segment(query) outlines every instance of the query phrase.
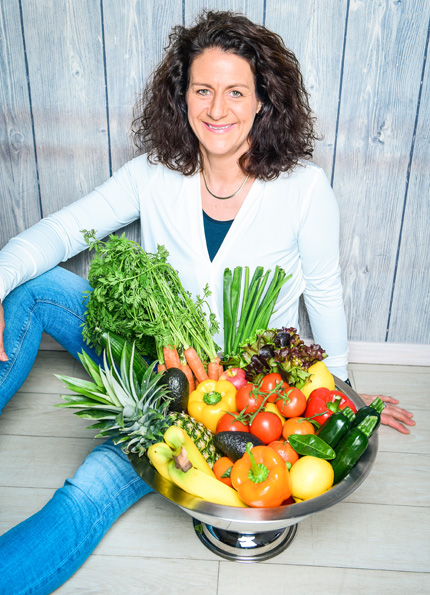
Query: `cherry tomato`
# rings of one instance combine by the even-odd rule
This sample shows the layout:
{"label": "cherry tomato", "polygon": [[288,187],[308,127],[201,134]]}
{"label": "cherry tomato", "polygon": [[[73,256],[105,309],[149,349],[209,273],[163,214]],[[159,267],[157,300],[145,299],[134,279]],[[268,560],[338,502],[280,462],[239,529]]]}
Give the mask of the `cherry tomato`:
{"label": "cherry tomato", "polygon": [[231,487],[232,487],[232,483],[230,477],[222,477],[226,472],[229,476],[229,471],[231,472],[234,463],[227,457],[220,457],[214,464],[212,469],[216,477],[222,482]]}
{"label": "cherry tomato", "polygon": [[236,394],[236,408],[240,413],[244,409],[247,414],[256,412],[261,405],[263,401],[263,396],[258,393],[258,388],[250,382],[239,389]]}
{"label": "cherry tomato", "polygon": [[[281,389],[286,392],[289,389],[289,385],[283,381],[281,375],[277,373],[270,373],[263,377],[260,387],[261,391],[267,394],[274,389],[281,383],[282,383]],[[275,393],[268,398],[268,402],[275,402],[278,397],[279,396]]]}
{"label": "cherry tomato", "polygon": [[262,440],[265,445],[269,444],[271,442],[280,438],[282,431],[282,423],[279,417],[274,413],[266,411],[261,411],[255,417],[250,426],[250,432]]}
{"label": "cherry tomato", "polygon": [[315,434],[315,429],[312,423],[301,417],[295,417],[287,419],[283,426],[282,431],[282,435],[285,440],[292,434]]}
{"label": "cherry tomato", "polygon": [[296,451],[292,448],[290,444],[286,441],[277,440],[272,442],[268,444],[268,447],[273,448],[282,458],[286,462],[290,462],[292,466],[300,458]]}
{"label": "cherry tomato", "polygon": [[224,431],[234,431],[249,432],[249,428],[248,424],[236,419],[235,414],[227,412],[220,419],[217,424],[216,433]]}
{"label": "cherry tomato", "polygon": [[277,398],[276,405],[279,411],[283,416],[288,418],[300,416],[304,413],[307,405],[307,401],[305,396],[302,391],[296,388],[290,388],[289,390],[285,391],[285,393]]}

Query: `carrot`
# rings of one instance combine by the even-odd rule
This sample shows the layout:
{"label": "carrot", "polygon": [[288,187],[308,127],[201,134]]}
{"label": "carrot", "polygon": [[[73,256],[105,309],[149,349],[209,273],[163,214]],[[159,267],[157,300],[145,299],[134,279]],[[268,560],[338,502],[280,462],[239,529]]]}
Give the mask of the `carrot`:
{"label": "carrot", "polygon": [[194,390],[195,390],[195,381],[193,373],[189,365],[187,364],[182,364],[180,369],[184,372],[187,377],[189,383],[189,387],[190,393]]}
{"label": "carrot", "polygon": [[220,358],[218,357],[213,360],[213,361],[209,362],[208,367],[208,375],[210,379],[214,380],[218,380],[221,374],[223,369],[219,362],[220,362]]}
{"label": "carrot", "polygon": [[158,364],[157,368],[157,372],[162,372],[166,371],[167,368],[166,368],[165,364]]}
{"label": "carrot", "polygon": [[215,362],[209,362],[208,367],[208,377],[212,380],[218,380],[219,378],[219,364]]}
{"label": "carrot", "polygon": [[176,347],[164,346],[163,351],[164,361],[167,369],[172,368],[181,368],[181,364],[179,356]]}
{"label": "carrot", "polygon": [[198,383],[202,382],[208,379],[208,374],[207,374],[202,362],[196,351],[193,347],[190,347],[184,351],[184,355],[186,360],[194,374]]}

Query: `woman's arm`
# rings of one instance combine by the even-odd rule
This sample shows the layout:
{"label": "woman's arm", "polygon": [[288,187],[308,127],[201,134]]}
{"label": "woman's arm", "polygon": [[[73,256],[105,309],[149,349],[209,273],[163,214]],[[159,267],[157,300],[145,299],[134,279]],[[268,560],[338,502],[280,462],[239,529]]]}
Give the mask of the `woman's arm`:
{"label": "woman's arm", "polygon": [[400,402],[392,397],[380,395],[373,395],[359,394],[368,406],[377,396],[385,403],[385,407],[381,416],[381,423],[392,427],[402,433],[407,434],[411,433],[406,426],[414,426],[415,422],[413,419],[413,413],[396,406]]}
{"label": "woman's arm", "polygon": [[[330,357],[326,360],[331,371],[344,381],[347,377],[347,332],[339,264],[339,216],[337,203],[332,190],[325,175],[320,171],[320,178],[311,190],[303,206],[299,244],[300,254],[306,286],[304,293],[305,302],[310,320],[314,338],[326,350]],[[412,413],[396,406],[399,402],[391,397],[379,396],[386,404],[381,420],[383,424],[388,425],[402,433],[410,433],[406,426],[415,426]],[[374,396],[363,394],[362,398],[368,404],[374,400]]]}
{"label": "woman's arm", "polygon": [[326,363],[331,372],[344,381],[347,377],[348,350],[347,331],[339,263],[339,212],[336,199],[324,172],[315,168],[311,184],[301,203],[300,225],[298,243],[303,276],[305,282],[304,299],[311,326],[314,341],[322,346],[328,354]]}
{"label": "woman's arm", "polygon": [[10,240],[0,252],[0,299],[4,299],[12,289],[28,280],[36,277],[87,248],[82,229],[95,229],[98,238],[102,238],[139,218],[139,197],[136,183],[133,174],[133,162],[130,162],[113,175],[108,181],[89,194],[57,212],[48,216]]}

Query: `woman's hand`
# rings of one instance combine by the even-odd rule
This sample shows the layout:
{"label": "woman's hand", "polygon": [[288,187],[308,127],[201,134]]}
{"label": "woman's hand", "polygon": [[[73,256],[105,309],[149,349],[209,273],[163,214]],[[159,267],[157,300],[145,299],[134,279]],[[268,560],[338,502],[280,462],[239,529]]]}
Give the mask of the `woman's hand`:
{"label": "woman's hand", "polygon": [[0,361],[8,361],[8,357],[4,350],[3,335],[5,327],[4,310],[1,301],[0,302]]}
{"label": "woman's hand", "polygon": [[[410,433],[409,429],[405,427],[405,425],[414,426],[416,422],[412,419],[413,413],[396,406],[400,402],[392,397],[378,395],[385,404],[384,410],[381,415],[381,423],[392,427],[402,433],[406,434]],[[377,396],[362,394],[360,396],[368,406]]]}

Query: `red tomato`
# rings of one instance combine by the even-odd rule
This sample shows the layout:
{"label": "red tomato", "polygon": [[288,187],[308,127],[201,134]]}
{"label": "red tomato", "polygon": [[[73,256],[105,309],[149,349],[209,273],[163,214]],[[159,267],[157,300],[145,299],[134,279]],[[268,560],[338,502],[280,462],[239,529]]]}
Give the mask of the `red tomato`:
{"label": "red tomato", "polygon": [[306,408],[307,402],[306,398],[302,391],[296,388],[290,388],[289,390],[285,391],[284,395],[278,397],[276,401],[276,405],[278,409],[283,416],[288,418],[300,416],[303,414]]}
{"label": "red tomato", "polygon": [[236,394],[236,408],[240,413],[244,408],[246,414],[253,413],[260,407],[263,401],[263,396],[258,393],[258,388],[250,382],[239,389]]}
{"label": "red tomato", "polygon": [[[281,382],[282,384],[281,389],[284,391],[288,391],[289,387],[287,383],[283,381],[281,375],[277,373],[271,373],[263,377],[260,387],[261,391],[267,394],[277,387]],[[279,396],[275,393],[269,397],[268,402],[275,402],[278,397]]]}
{"label": "red tomato", "polygon": [[263,443],[267,445],[271,442],[280,438],[282,431],[282,420],[274,413],[266,411],[260,411],[255,417],[250,426],[250,432],[254,435],[261,439]]}
{"label": "red tomato", "polygon": [[224,431],[236,431],[249,432],[249,428],[248,424],[236,419],[235,414],[227,412],[220,419],[217,424],[216,433]]}
{"label": "red tomato", "polygon": [[295,450],[291,446],[287,441],[276,440],[268,444],[268,448],[269,447],[275,450],[282,457],[285,462],[290,462],[292,466],[299,458],[299,456]]}

